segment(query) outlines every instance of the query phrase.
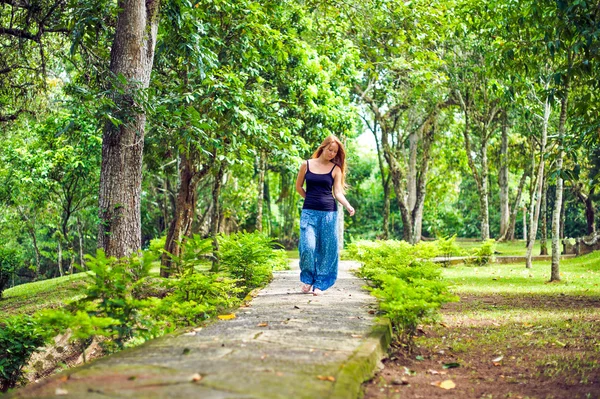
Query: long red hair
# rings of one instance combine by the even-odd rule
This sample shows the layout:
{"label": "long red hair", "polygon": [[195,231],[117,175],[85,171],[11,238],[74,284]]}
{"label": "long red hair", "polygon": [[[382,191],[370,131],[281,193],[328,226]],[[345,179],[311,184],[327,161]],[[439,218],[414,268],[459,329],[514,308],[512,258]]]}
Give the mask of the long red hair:
{"label": "long red hair", "polygon": [[344,192],[347,187],[345,180],[345,176],[347,167],[346,162],[346,152],[344,147],[341,141],[337,137],[333,135],[329,135],[321,144],[313,154],[312,157],[314,159],[320,157],[325,148],[327,148],[330,144],[335,143],[338,145],[338,150],[336,155],[332,162],[338,166],[341,170],[342,174],[342,188]]}

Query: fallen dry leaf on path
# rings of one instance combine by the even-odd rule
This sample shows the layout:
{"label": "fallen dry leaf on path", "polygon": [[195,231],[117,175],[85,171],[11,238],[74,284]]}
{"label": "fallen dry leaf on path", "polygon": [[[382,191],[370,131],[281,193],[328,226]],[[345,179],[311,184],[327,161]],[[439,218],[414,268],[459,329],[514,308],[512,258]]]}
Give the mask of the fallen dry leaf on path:
{"label": "fallen dry leaf on path", "polygon": [[457,386],[456,385],[452,380],[447,380],[443,381],[437,381],[430,384],[446,390],[453,389]]}
{"label": "fallen dry leaf on path", "polygon": [[223,320],[228,320],[235,319],[235,314],[228,314],[226,315],[218,315],[218,319]]}
{"label": "fallen dry leaf on path", "polygon": [[331,376],[325,376],[319,375],[316,377],[320,380],[327,381],[331,381],[331,382],[335,381],[335,377]]}
{"label": "fallen dry leaf on path", "polygon": [[267,327],[268,325],[268,323],[264,322],[262,323],[260,323],[256,326],[261,327]]}
{"label": "fallen dry leaf on path", "polygon": [[196,382],[201,380],[202,378],[202,376],[198,373],[196,373],[191,376],[191,381]]}

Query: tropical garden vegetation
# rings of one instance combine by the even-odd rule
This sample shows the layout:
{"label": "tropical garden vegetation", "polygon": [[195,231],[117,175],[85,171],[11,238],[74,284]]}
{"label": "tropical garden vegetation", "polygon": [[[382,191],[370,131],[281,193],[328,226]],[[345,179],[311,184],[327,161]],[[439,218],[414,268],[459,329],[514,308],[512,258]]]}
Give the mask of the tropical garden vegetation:
{"label": "tropical garden vegetation", "polygon": [[[51,335],[70,327],[74,338],[86,344],[96,338],[111,343],[113,349],[216,315],[240,303],[248,292],[268,282],[272,270],[286,262],[275,248],[293,249],[297,245],[300,198],[293,189],[298,166],[329,133],[344,140],[349,152],[348,198],[358,211],[353,218],[341,218],[350,254],[359,258],[364,250],[375,251],[377,264],[366,264],[361,273],[375,282],[374,292],[393,319],[395,293],[407,291],[407,281],[421,281],[432,306],[397,314],[397,326],[410,342],[419,321],[428,319],[441,303],[452,300],[438,269],[425,261],[428,257],[395,241],[388,244],[407,256],[397,261],[384,261],[385,249],[374,249],[359,240],[403,240],[408,246],[438,238],[435,255],[453,254],[452,236],[481,240],[489,251],[489,238],[503,243],[520,239],[529,268],[538,252],[552,255],[548,280],[559,282],[562,239],[586,236],[595,243],[600,169],[600,2],[583,0],[400,1],[396,0],[265,0],[124,0],[1,0],[0,13],[0,306],[3,291],[25,284],[49,284],[56,279],[72,285],[85,278],[89,284],[77,287],[77,303],[59,311],[43,311],[67,300],[66,296],[47,306],[32,306],[0,315],[2,345],[19,345],[24,359]],[[0,353],[2,390],[17,383],[22,364],[10,365]],[[160,318],[165,307],[173,309],[168,319]],[[415,272],[410,263],[426,262]],[[15,344],[15,335],[29,340]]]}

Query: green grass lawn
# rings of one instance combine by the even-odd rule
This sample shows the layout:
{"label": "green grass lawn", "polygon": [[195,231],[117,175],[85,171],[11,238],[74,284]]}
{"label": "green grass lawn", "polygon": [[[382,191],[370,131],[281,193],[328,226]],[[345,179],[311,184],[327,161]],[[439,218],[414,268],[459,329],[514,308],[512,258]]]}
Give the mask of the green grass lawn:
{"label": "green grass lawn", "polygon": [[[524,241],[520,240],[509,242],[504,242],[496,243],[495,246],[496,255],[503,256],[525,256],[527,251]],[[457,240],[456,244],[463,249],[470,250],[481,246],[481,241],[461,241]],[[533,251],[533,255],[540,255],[540,245],[539,240],[534,243]],[[548,240],[548,250],[551,250],[550,246],[550,242]]]}
{"label": "green grass lawn", "polygon": [[[561,282],[549,283],[550,261],[534,262],[532,269],[525,269],[524,262],[513,264],[492,264],[481,267],[457,265],[442,269],[443,277],[450,282],[452,291],[460,297],[460,301],[444,305],[439,323],[423,327],[422,333],[415,339],[416,348],[410,354],[403,350],[390,354],[383,372],[366,386],[366,399],[398,398],[436,398],[440,397],[497,399],[504,398],[600,398],[600,252],[560,261]],[[437,385],[443,380],[451,380],[457,385],[448,396],[442,396]],[[399,386],[396,381],[405,379],[405,385]]]}
{"label": "green grass lawn", "polygon": [[516,293],[525,294],[600,295],[600,251],[580,257],[562,260],[560,264],[561,282],[549,284],[550,274],[550,260],[533,262],[533,267],[529,269],[525,268],[525,261],[514,264],[490,264],[484,267],[476,267],[461,265],[453,266],[444,269],[443,276],[453,284],[454,290],[460,293]]}
{"label": "green grass lawn", "polygon": [[0,315],[32,314],[41,309],[62,307],[66,303],[82,297],[85,284],[84,279],[87,273],[78,273],[76,274],[40,281],[19,285],[4,291],[3,297],[0,301]]}
{"label": "green grass lawn", "polygon": [[294,249],[296,250],[286,250],[286,253],[289,259],[299,259],[299,254],[298,249]]}

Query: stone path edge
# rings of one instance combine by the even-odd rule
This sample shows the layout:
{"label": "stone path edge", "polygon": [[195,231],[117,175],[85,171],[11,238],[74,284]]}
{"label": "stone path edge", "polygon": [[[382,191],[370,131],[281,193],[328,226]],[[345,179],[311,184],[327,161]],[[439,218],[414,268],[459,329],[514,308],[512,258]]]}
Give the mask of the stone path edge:
{"label": "stone path edge", "polygon": [[373,328],[371,332],[365,340],[355,351],[348,361],[344,363],[336,381],[330,399],[339,399],[358,398],[362,397],[362,384],[374,376],[380,362],[384,357],[392,340],[392,329],[390,321],[383,317]]}

